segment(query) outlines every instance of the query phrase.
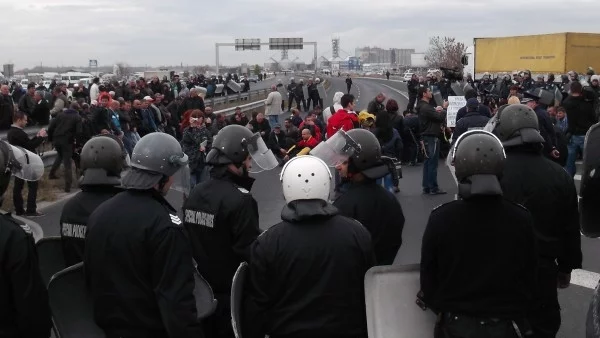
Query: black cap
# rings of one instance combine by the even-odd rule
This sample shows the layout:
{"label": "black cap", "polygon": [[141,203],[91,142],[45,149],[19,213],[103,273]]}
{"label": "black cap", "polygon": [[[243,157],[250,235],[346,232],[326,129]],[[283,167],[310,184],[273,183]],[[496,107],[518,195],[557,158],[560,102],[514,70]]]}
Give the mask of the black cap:
{"label": "black cap", "polygon": [[37,88],[36,87],[35,83],[29,83],[27,87],[27,89],[33,88]]}

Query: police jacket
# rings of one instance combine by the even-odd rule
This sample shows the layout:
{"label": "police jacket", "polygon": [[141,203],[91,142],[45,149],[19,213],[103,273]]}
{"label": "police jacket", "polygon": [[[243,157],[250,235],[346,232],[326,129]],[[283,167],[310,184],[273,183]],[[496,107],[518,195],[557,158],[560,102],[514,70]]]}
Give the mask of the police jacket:
{"label": "police jacket", "polygon": [[81,192],[78,193],[65,204],[60,219],[60,232],[64,258],[67,266],[73,265],[83,261],[85,239],[87,228],[88,218],[97,207],[121,191],[117,188],[112,186],[88,186],[84,185]]}
{"label": "police jacket", "polygon": [[452,139],[453,144],[458,138],[461,135],[465,132],[473,128],[481,128],[485,127],[489,120],[489,118],[482,115],[477,111],[473,111],[467,113],[464,117],[457,121],[453,134]]}
{"label": "police jacket", "polygon": [[407,86],[408,92],[410,96],[416,96],[418,91],[419,85],[419,81],[414,79],[411,79],[407,84]]}
{"label": "police jacket", "polygon": [[251,301],[245,309],[246,319],[249,323],[252,338],[261,338],[268,334],[273,338],[304,337],[367,337],[364,294],[364,275],[375,263],[370,236],[368,232],[360,223],[338,214],[338,209],[323,200],[300,200],[291,202],[284,207],[281,214],[282,222],[265,231],[252,246],[252,260],[250,264],[249,293]]}
{"label": "police jacket", "polygon": [[539,149],[530,144],[506,148],[507,157],[501,181],[502,189],[506,198],[524,206],[530,211],[534,219],[534,228],[537,240],[537,245],[540,257],[552,260],[556,259],[561,272],[569,273],[573,269],[581,268],[582,261],[581,238],[579,227],[578,200],[577,194],[573,179],[569,175],[561,166],[542,156]]}
{"label": "police jacket", "polygon": [[258,206],[250,191],[254,179],[247,177],[241,177],[229,172],[226,167],[213,167],[211,171],[211,179],[194,187],[183,206],[184,212],[184,224],[189,234],[194,257],[198,264],[198,269],[201,274],[209,283],[216,294],[224,294],[229,295],[233,277],[240,263],[244,261],[250,261],[250,246],[260,233]]}
{"label": "police jacket", "polygon": [[372,238],[374,250],[378,265],[391,265],[393,262],[402,243],[402,233],[405,220],[401,206],[396,198],[373,180],[367,179],[362,182],[354,182],[349,185],[349,189],[335,200],[334,206],[338,208],[341,215],[355,219],[365,226],[370,233]]}
{"label": "police jacket", "polygon": [[85,247],[84,265],[94,304],[94,315],[96,323],[109,335],[127,337],[202,337],[202,331],[196,315],[196,303],[193,294],[194,282],[192,253],[181,222],[173,208],[155,189],[143,191],[129,190],[122,192],[99,206],[89,218]]}
{"label": "police jacket", "polygon": [[425,101],[420,100],[415,109],[419,117],[420,124],[421,128],[421,136],[431,136],[438,137],[442,135],[442,131],[441,127],[446,119],[443,113],[438,113],[432,105]]}
{"label": "police jacket", "polygon": [[557,143],[556,136],[554,132],[554,128],[551,121],[547,111],[540,106],[537,106],[534,110],[538,119],[539,128],[540,134],[545,140],[544,149],[545,149],[544,153],[547,154],[555,147]]}
{"label": "police jacket", "polygon": [[436,312],[453,313],[481,317],[505,318],[510,319],[524,318],[533,296],[535,285],[536,262],[535,241],[533,231],[533,218],[526,209],[499,196],[474,196],[466,200],[452,201],[434,209],[429,218],[422,241],[421,266],[421,290],[426,304]]}
{"label": "police jacket", "polygon": [[[477,111],[480,115],[485,116],[483,117],[491,118],[491,113],[490,109],[486,105],[480,104],[479,104]],[[460,119],[462,119],[467,113],[467,106],[460,108],[457,113],[456,118],[457,124]]]}
{"label": "police jacket", "polygon": [[13,338],[46,338],[50,336],[50,330],[52,326],[46,286],[43,282],[40,273],[37,254],[31,229],[26,225],[21,225],[9,215],[0,215],[0,337]]}

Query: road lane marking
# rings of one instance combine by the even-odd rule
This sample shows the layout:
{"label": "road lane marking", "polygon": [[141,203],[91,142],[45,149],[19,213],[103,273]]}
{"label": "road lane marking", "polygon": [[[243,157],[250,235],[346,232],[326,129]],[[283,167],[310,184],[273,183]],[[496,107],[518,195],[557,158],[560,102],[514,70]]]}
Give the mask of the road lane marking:
{"label": "road lane marking", "polygon": [[598,284],[600,280],[600,274],[593,272],[585,270],[576,269],[572,271],[571,276],[571,284],[577,285],[583,287],[590,289],[595,289]]}
{"label": "road lane marking", "polygon": [[406,98],[408,101],[409,99],[409,98],[407,94],[397,89],[392,87],[385,84],[379,83],[379,84],[388,88],[400,94]]}

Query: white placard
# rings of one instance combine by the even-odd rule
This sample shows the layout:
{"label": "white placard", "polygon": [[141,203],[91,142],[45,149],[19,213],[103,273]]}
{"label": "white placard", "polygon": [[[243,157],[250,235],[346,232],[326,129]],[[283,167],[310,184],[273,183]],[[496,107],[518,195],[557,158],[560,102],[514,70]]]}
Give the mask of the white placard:
{"label": "white placard", "polygon": [[466,100],[464,96],[448,96],[448,102],[449,104],[447,110],[447,127],[454,128],[456,124],[456,119],[458,111],[462,108],[466,106]]}

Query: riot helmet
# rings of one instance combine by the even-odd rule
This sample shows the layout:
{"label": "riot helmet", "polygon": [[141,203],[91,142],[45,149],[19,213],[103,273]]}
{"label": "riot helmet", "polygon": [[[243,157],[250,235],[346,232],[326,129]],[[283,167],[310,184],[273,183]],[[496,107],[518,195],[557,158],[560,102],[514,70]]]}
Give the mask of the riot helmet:
{"label": "riot helmet", "polygon": [[122,178],[122,186],[127,189],[142,190],[150,189],[158,184],[162,194],[168,192],[163,190],[170,177],[175,175],[181,169],[181,179],[174,183],[172,188],[185,193],[189,193],[189,188],[190,181],[189,177],[188,157],[183,151],[178,141],[171,135],[164,133],[152,133],[144,136],[138,141],[133,150],[131,163],[132,169]]}
{"label": "riot helmet", "polygon": [[80,155],[81,168],[83,174],[80,180],[80,185],[120,185],[120,175],[123,168],[123,151],[122,147],[117,141],[110,137],[102,136],[96,136],[86,142],[83,147]]}
{"label": "riot helmet", "polygon": [[253,173],[257,173],[266,170],[270,170],[274,168],[278,165],[278,161],[268,147],[267,147],[259,133],[252,133],[248,128],[238,125],[229,125],[220,130],[214,139],[212,144],[212,148],[209,152],[206,158],[207,163],[215,166],[233,164],[240,167],[250,155],[252,159],[252,167],[249,171]]}
{"label": "riot helmet", "polygon": [[378,179],[388,174],[389,172],[387,165],[383,163],[380,142],[373,133],[364,129],[352,129],[347,132],[348,136],[352,138],[359,146],[361,150],[360,152],[356,152],[349,158],[349,172],[360,172],[365,176],[372,179]]}
{"label": "riot helmet", "polygon": [[454,165],[456,178],[458,182],[458,194],[463,198],[468,198],[474,195],[501,195],[502,191],[499,180],[504,169],[504,164],[506,157],[502,144],[496,136],[489,132],[482,130],[471,130],[464,133],[459,137],[454,146],[452,152],[452,164]]}
{"label": "riot helmet", "polygon": [[544,138],[540,135],[538,120],[536,113],[529,107],[523,104],[503,105],[490,120],[484,129],[491,132],[498,137],[504,147],[515,146],[525,144],[537,144],[545,142]]}
{"label": "riot helmet", "polygon": [[282,183],[283,192],[286,203],[298,200],[306,200],[315,199],[327,201],[329,197],[331,186],[331,180],[332,176],[330,171],[326,164],[320,159],[314,156],[298,156],[293,158],[285,164],[280,175],[280,180]]}
{"label": "riot helmet", "polygon": [[322,142],[309,153],[312,155],[318,157],[324,161],[327,165],[335,167],[348,160],[348,171],[352,174],[361,173],[366,177],[372,179],[377,179],[386,176],[389,172],[387,158],[382,156],[380,143],[372,132],[364,129],[353,129],[347,132],[340,130],[325,142]]}

